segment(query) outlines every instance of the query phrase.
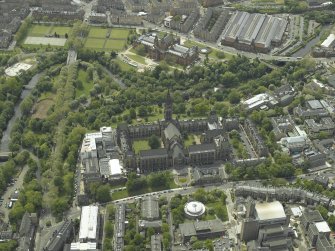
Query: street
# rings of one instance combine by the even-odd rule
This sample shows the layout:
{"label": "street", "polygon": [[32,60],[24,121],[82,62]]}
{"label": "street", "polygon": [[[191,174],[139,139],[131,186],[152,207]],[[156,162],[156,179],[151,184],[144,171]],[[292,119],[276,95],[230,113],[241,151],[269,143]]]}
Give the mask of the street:
{"label": "street", "polygon": [[25,165],[21,171],[17,179],[17,181],[15,181],[13,186],[9,186],[5,193],[4,192],[3,198],[4,200],[1,206],[1,210],[4,214],[4,222],[8,223],[9,221],[9,215],[10,209],[4,205],[8,204],[7,205],[9,204],[11,195],[17,190],[19,191],[19,190],[23,188],[23,184],[24,178],[26,174],[29,169],[29,165]]}

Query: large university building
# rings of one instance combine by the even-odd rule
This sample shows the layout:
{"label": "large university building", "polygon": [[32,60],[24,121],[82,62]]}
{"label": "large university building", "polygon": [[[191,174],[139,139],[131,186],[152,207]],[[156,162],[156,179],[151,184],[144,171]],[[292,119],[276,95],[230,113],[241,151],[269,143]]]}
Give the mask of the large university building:
{"label": "large university building", "polygon": [[[165,101],[164,115],[164,120],[151,123],[135,125],[119,124],[116,129],[109,127],[102,127],[99,132],[90,133],[86,134],[82,144],[80,155],[82,165],[84,170],[83,177],[86,182],[97,181],[103,178],[112,181],[122,177],[126,169],[129,170],[135,170],[140,173],[145,173],[163,170],[170,168],[178,168],[187,165],[204,165],[213,163],[218,160],[229,160],[231,151],[226,131],[220,120],[215,114],[211,114],[208,119],[183,120],[173,119],[173,102],[169,92]],[[142,150],[135,154],[132,143],[136,140],[148,139],[151,135],[157,135],[161,140],[161,144],[162,148],[146,150]],[[184,137],[188,134],[195,134],[200,135],[200,143],[186,147],[184,143]]]}

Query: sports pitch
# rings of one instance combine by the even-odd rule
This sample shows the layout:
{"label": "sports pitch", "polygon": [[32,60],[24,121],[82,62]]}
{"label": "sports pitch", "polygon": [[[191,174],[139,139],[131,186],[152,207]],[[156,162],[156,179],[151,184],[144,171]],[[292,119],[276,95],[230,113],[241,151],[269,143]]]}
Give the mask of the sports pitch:
{"label": "sports pitch", "polygon": [[130,29],[115,28],[108,28],[110,29],[105,28],[91,27],[89,32],[88,37],[85,42],[84,47],[90,49],[103,50],[110,51],[114,50],[115,51],[121,51],[126,48],[127,43],[127,39],[129,35],[130,31]]}
{"label": "sports pitch", "polygon": [[34,37],[28,36],[25,41],[24,44],[27,45],[45,45],[60,46],[64,46],[67,40],[68,39],[62,38],[58,38],[40,37]]}
{"label": "sports pitch", "polygon": [[69,34],[72,28],[68,26],[62,26],[44,25],[32,25],[28,32],[28,36],[37,37],[43,37],[47,35],[56,33],[61,36],[65,36],[66,33]]}
{"label": "sports pitch", "polygon": [[[132,29],[122,28],[112,28],[94,27],[90,27],[88,35],[84,42],[84,47],[88,49],[98,50],[115,51],[121,51],[125,49],[127,45],[127,39]],[[24,42],[24,45],[31,46],[41,45],[60,46],[64,46],[66,43],[65,34],[70,34],[72,27],[67,26],[47,25],[33,24],[29,30],[27,37]],[[48,35],[52,35],[55,33],[59,34],[61,38],[48,37]]]}

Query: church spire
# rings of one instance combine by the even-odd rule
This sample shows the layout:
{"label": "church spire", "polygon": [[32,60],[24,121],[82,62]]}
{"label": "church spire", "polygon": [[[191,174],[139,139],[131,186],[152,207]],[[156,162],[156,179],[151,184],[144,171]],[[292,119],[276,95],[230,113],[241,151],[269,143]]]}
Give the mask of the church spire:
{"label": "church spire", "polygon": [[173,107],[173,102],[172,98],[170,94],[170,90],[168,88],[168,91],[165,103],[165,109],[164,113],[165,121],[168,122],[172,121],[173,108],[172,105]]}

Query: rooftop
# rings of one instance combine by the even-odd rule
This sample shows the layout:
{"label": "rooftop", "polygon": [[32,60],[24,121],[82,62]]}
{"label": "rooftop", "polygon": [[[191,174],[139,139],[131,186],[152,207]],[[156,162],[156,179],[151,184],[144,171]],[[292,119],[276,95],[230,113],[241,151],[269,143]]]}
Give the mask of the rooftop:
{"label": "rooftop", "polygon": [[335,42],[335,36],[334,34],[330,34],[327,38],[321,45],[321,47],[328,48]]}
{"label": "rooftop", "polygon": [[205,213],[205,207],[203,203],[197,201],[194,201],[186,203],[184,210],[185,214],[186,214],[193,217],[198,217]]}
{"label": "rooftop", "polygon": [[141,211],[142,213],[142,217],[148,219],[158,219],[159,217],[159,209],[158,200],[155,198],[151,196],[147,197],[143,200],[142,205]]}
{"label": "rooftop", "polygon": [[109,161],[110,175],[113,176],[118,176],[122,174],[123,172],[123,168],[120,164],[120,160],[118,159],[112,159],[110,160]]}
{"label": "rooftop", "polygon": [[326,221],[322,221],[320,222],[314,223],[319,233],[326,233],[331,231],[327,222]]}
{"label": "rooftop", "polygon": [[312,109],[322,109],[323,107],[323,106],[319,100],[311,100],[307,101],[308,106]]}
{"label": "rooftop", "polygon": [[197,231],[199,231],[204,232],[204,231],[213,233],[218,232],[222,232],[226,229],[225,228],[223,224],[220,220],[216,219],[214,220],[202,221],[183,223],[184,224],[179,224],[179,227],[182,235],[185,236],[193,236],[197,235]]}
{"label": "rooftop", "polygon": [[157,156],[163,157],[167,157],[168,155],[167,150],[165,148],[162,148],[158,149],[142,150],[138,154],[142,157],[159,157]]}
{"label": "rooftop", "polygon": [[279,201],[273,201],[275,202],[263,203],[257,203],[255,206],[256,213],[259,220],[268,220],[282,218],[286,218],[286,215],[284,209],[282,205]]}
{"label": "rooftop", "polygon": [[21,63],[17,63],[12,66],[6,69],[5,72],[8,76],[12,77],[20,75],[21,71],[25,71],[29,70],[32,66],[31,64]]}
{"label": "rooftop", "polygon": [[79,239],[96,239],[97,234],[98,214],[98,206],[84,206],[83,208],[82,206],[81,218],[80,222]]}

